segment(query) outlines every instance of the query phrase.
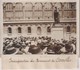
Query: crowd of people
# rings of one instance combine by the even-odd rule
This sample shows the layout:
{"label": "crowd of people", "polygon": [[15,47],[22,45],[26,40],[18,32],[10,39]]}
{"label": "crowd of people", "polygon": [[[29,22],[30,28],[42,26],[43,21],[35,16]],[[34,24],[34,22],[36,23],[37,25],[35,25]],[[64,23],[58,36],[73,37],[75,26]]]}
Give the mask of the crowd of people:
{"label": "crowd of people", "polygon": [[20,37],[6,38],[4,38],[3,47],[3,54],[21,54],[19,55],[24,54],[76,54],[76,38],[72,37],[71,38],[70,40],[61,39],[61,40],[52,39],[51,37],[43,37],[45,36],[39,37],[26,37],[20,36]]}

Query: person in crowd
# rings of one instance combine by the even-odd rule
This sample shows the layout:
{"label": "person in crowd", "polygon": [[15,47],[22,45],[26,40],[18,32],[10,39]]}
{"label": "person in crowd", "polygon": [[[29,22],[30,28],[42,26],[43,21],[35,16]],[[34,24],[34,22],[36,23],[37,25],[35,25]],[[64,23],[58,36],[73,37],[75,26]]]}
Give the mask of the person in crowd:
{"label": "person in crowd", "polygon": [[8,38],[4,38],[3,47],[3,53],[6,54],[76,54],[76,38],[74,38],[74,37],[69,40],[70,41],[63,39],[62,38],[60,42],[60,40],[53,39],[50,37],[45,36],[47,37],[44,36],[40,37],[27,37],[19,36],[21,37]]}

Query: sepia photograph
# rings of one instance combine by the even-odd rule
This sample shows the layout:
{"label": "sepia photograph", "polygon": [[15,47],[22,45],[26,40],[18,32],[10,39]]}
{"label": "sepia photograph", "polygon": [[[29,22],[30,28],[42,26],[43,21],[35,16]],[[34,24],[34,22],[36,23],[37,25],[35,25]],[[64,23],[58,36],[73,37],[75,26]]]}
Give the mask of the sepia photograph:
{"label": "sepia photograph", "polygon": [[6,55],[10,55],[14,54],[17,55],[46,55],[51,55],[72,54],[76,54],[77,47],[76,42],[77,44],[77,39],[76,35],[77,33],[76,16],[76,2],[3,2],[3,54]]}

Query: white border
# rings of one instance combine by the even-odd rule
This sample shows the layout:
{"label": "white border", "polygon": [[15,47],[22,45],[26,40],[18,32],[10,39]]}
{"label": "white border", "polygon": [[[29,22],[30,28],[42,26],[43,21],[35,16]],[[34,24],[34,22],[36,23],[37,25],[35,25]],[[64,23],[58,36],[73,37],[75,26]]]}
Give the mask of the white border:
{"label": "white border", "polygon": [[2,0],[2,2],[77,2],[79,0]]}
{"label": "white border", "polygon": [[[0,19],[2,20],[0,21],[0,40],[2,41],[0,42],[1,53],[3,56],[6,56],[2,54],[2,52],[3,50],[2,49],[3,49],[3,6],[2,5],[3,5],[3,2],[76,2],[77,4],[76,10],[77,12],[76,12],[77,17],[76,17],[76,25],[77,25],[77,54],[76,54],[77,58],[78,58],[79,55],[79,0],[0,0],[0,4],[1,6],[0,6],[0,9],[1,11],[0,11],[0,15],[1,16]],[[14,55],[14,57],[19,56],[19,55]],[[25,55],[20,55],[20,56],[25,56]],[[64,57],[69,55],[64,55]],[[9,58],[11,55],[8,55]],[[38,56],[38,55],[35,55],[35,56]],[[45,55],[42,55],[42,56],[45,56]],[[78,59],[75,61],[76,62]],[[48,56],[47,54],[46,56]],[[53,56],[53,55],[50,55]],[[7,55],[6,55],[7,56]],[[13,56],[13,55],[12,55]],[[39,56],[40,56],[40,55]],[[55,56],[55,55],[54,56]],[[61,56],[61,55],[60,55]],[[78,66],[77,67],[78,67]]]}
{"label": "white border", "polygon": [[[0,18],[1,19],[0,23],[1,21],[0,26],[0,32],[1,42],[0,46],[1,44],[1,53],[2,51],[3,46],[2,48],[3,44],[3,2],[76,2],[76,19],[77,33],[77,45],[79,46],[79,0],[0,0],[1,2],[0,1],[1,5],[0,3],[1,7],[0,5],[1,10],[0,13],[1,17]],[[77,49],[78,51],[77,52],[79,56],[79,48],[78,46]]]}

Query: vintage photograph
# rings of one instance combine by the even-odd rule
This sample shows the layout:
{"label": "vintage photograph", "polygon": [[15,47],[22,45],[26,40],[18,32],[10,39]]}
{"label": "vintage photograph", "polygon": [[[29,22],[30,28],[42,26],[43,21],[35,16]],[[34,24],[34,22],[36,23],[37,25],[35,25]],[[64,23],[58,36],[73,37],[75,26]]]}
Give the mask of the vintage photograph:
{"label": "vintage photograph", "polygon": [[20,55],[24,55],[22,54],[29,55],[52,55],[59,54],[57,55],[64,54],[76,54],[77,45],[76,47],[77,39],[76,35],[77,33],[76,16],[76,2],[4,2],[3,5],[3,54],[6,55],[13,55],[11,54]]}

